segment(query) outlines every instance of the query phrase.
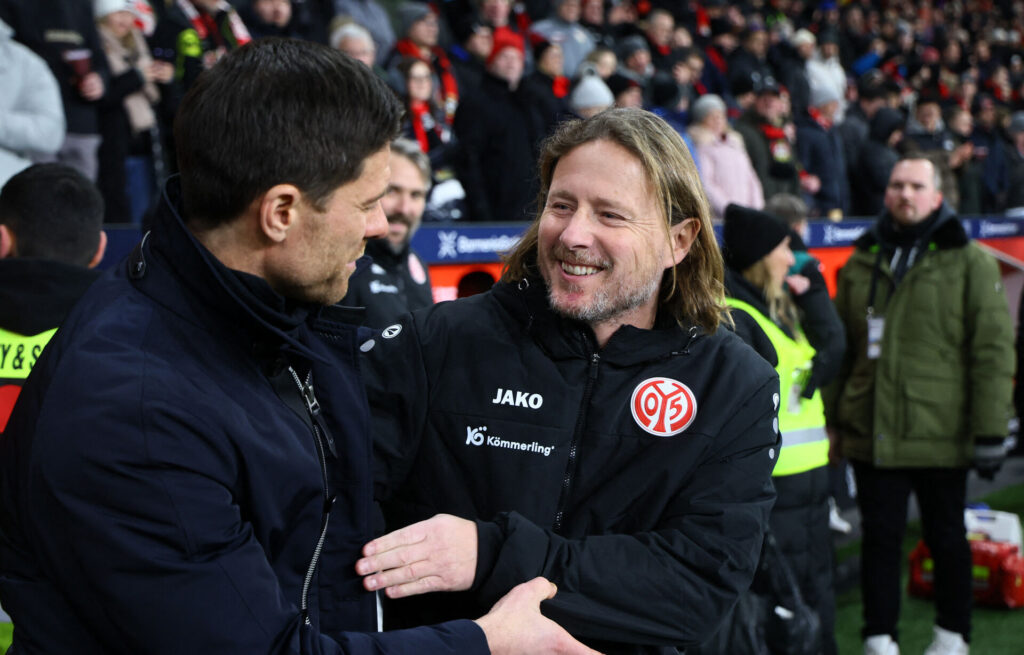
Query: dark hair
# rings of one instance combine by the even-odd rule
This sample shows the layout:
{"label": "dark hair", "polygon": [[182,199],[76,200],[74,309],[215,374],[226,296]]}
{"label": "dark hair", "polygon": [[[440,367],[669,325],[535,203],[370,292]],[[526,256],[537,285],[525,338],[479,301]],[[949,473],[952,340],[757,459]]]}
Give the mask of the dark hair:
{"label": "dark hair", "polygon": [[15,236],[18,257],[37,258],[84,266],[90,263],[98,248],[104,213],[104,201],[96,186],[77,170],[63,164],[50,163],[33,165],[10,178],[0,192],[0,224],[6,225]]}
{"label": "dark hair", "polygon": [[385,147],[398,133],[403,108],[391,90],[366,66],[344,54],[319,44],[289,39],[264,38],[231,52],[211,69],[201,74],[182,102],[174,127],[186,219],[211,229],[240,215],[257,196],[276,184],[287,183],[297,186],[315,208],[321,211],[332,191],[361,175],[364,159]]}

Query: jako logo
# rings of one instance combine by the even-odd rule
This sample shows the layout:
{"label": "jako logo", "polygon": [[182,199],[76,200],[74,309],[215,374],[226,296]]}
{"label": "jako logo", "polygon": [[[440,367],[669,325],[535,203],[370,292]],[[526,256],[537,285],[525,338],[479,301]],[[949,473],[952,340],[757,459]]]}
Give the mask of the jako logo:
{"label": "jako logo", "polygon": [[697,403],[693,393],[686,385],[670,378],[658,377],[645,380],[636,387],[630,399],[630,407],[634,419],[641,428],[650,434],[661,437],[668,437],[679,433],[686,429],[694,420],[697,412]]}
{"label": "jako logo", "polygon": [[496,404],[509,405],[519,407],[526,407],[534,409],[539,409],[543,403],[543,397],[539,394],[507,389],[498,388],[494,399],[492,399],[492,404]]}

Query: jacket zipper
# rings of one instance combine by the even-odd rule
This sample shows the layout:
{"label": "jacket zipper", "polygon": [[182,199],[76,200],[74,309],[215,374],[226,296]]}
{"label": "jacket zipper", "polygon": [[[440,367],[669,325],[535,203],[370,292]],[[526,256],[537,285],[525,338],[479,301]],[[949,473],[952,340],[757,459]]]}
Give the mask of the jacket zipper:
{"label": "jacket zipper", "polygon": [[586,421],[586,411],[598,373],[598,367],[600,359],[600,354],[596,352],[592,354],[586,383],[582,400],[578,412],[577,419],[572,439],[570,444],[566,469],[563,479],[561,493],[553,525],[553,529],[556,533],[560,533],[563,525],[565,508],[568,503],[579,443]]}
{"label": "jacket zipper", "polygon": [[321,470],[323,486],[323,509],[319,537],[303,580],[300,603],[300,608],[304,624],[311,625],[308,607],[308,594],[311,584],[322,550],[325,541],[333,500],[330,496],[325,454],[322,435],[318,427],[318,417],[320,413],[320,406],[314,394],[312,383],[312,371],[307,376],[306,383],[303,384],[294,368],[289,365],[289,371],[298,388],[310,417],[317,455]]}

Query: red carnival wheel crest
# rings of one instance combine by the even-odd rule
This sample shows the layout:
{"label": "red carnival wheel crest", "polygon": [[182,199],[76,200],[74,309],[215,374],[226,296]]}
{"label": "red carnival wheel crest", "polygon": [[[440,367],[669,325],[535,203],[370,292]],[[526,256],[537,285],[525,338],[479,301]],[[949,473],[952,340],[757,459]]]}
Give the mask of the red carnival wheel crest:
{"label": "red carnival wheel crest", "polygon": [[671,378],[658,377],[647,379],[638,385],[631,396],[630,407],[634,419],[641,428],[650,434],[661,437],[673,436],[685,430],[694,420],[697,412],[697,403],[693,392],[685,385]]}

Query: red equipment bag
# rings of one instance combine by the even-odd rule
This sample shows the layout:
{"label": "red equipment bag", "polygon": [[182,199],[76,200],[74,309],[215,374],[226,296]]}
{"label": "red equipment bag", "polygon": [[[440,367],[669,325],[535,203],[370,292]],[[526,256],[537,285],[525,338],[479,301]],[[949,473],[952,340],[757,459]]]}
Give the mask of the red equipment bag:
{"label": "red equipment bag", "polygon": [[[969,541],[972,555],[973,596],[977,604],[991,607],[1014,608],[1024,606],[1024,559],[1019,555],[1017,544],[973,539]],[[922,539],[910,554],[910,575],[908,583],[908,594],[928,599],[934,593],[933,572],[934,564],[927,546]]]}

